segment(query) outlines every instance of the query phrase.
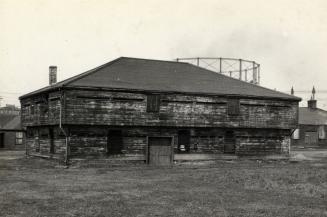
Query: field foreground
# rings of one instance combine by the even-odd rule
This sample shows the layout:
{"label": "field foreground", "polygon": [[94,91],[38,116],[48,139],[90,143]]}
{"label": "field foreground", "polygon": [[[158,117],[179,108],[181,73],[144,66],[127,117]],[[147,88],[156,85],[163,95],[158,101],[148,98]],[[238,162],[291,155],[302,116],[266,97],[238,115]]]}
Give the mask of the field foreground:
{"label": "field foreground", "polygon": [[304,157],[306,153],[300,153],[300,160],[286,161],[263,161],[244,159],[229,161],[216,161],[178,164],[171,168],[152,168],[145,165],[85,167],[73,167],[65,169],[53,161],[35,158],[24,158],[23,153],[13,152],[0,152],[0,216],[135,216],[197,216],[238,216],[247,217],[262,216],[266,217],[289,216],[310,216],[314,217],[327,216],[327,161],[326,156],[315,158],[311,154],[309,158]]}

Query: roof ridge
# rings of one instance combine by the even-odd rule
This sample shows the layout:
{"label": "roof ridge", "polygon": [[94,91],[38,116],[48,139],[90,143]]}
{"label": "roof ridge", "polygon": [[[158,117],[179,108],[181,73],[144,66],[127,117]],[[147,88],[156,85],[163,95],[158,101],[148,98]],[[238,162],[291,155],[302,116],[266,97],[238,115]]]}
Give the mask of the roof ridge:
{"label": "roof ridge", "polygon": [[274,90],[261,86],[251,83],[241,80],[225,75],[217,72],[212,71],[202,67],[193,65],[194,64],[188,64],[191,65],[193,67],[201,68],[202,69],[215,74],[218,75],[220,75],[226,77],[228,79],[234,80],[240,82],[245,83],[243,84],[251,85],[255,87],[271,91],[275,92],[291,97],[297,98],[301,100],[302,100],[302,98],[295,96],[282,92],[275,90]]}
{"label": "roof ridge", "polygon": [[165,62],[179,64],[190,64],[187,62],[181,62],[170,60],[165,60],[151,59],[141,58],[131,57],[127,57],[123,56],[120,58],[132,59],[139,60],[152,61],[161,62]]}
{"label": "roof ridge", "polygon": [[[21,99],[44,91],[48,91],[56,89],[60,89],[62,87],[68,87],[72,86],[74,87],[79,84],[86,85],[82,83],[85,80],[91,79],[91,75],[102,71],[102,69],[110,68],[112,64],[116,63],[120,66],[121,64],[128,63],[126,67],[130,70],[134,70],[127,67],[133,67],[134,61],[135,64],[152,65],[156,63],[160,63],[154,66],[160,65],[158,67],[166,65],[169,66],[173,64],[173,69],[176,65],[177,68],[182,67],[181,71],[184,73],[183,75],[187,76],[186,72],[188,71],[193,73],[192,75],[196,80],[197,76],[196,72],[201,74],[199,75],[202,79],[211,80],[225,80],[224,82],[230,83],[233,86],[235,94],[247,94],[242,92],[242,87],[249,89],[253,89],[253,91],[248,91],[248,96],[255,96],[265,94],[269,97],[275,98],[285,98],[296,101],[300,101],[301,98],[278,91],[250,83],[234,78],[228,76],[208,69],[191,64],[187,62],[182,62],[163,60],[147,59],[131,57],[126,57],[122,56],[111,61],[79,74],[59,82],[53,85],[50,85],[35,91],[29,93],[19,97]],[[215,93],[215,86],[217,82],[214,84],[208,81],[211,85],[207,91],[214,91],[211,93]],[[190,92],[191,89],[176,88],[171,90],[179,91],[183,91]],[[112,88],[117,88],[118,86],[113,85]],[[109,78],[112,73],[108,73]],[[102,82],[104,86],[108,85]],[[101,84],[94,84],[95,86]],[[124,85],[120,87],[125,87]],[[227,90],[229,88],[226,86]]]}
{"label": "roof ridge", "polygon": [[[65,83],[62,86],[68,85],[69,84],[91,74],[96,72],[100,69],[110,65],[113,64],[113,63],[123,59],[130,59],[141,60],[150,61],[154,61],[159,62],[157,61],[164,62],[174,63],[181,64],[186,64],[193,65],[185,62],[181,62],[164,60],[148,59],[142,58],[128,57],[122,56],[106,63],[101,65],[94,68],[81,73],[74,76],[66,79],[57,83],[57,84],[61,83]],[[66,83],[63,82],[68,82]]]}

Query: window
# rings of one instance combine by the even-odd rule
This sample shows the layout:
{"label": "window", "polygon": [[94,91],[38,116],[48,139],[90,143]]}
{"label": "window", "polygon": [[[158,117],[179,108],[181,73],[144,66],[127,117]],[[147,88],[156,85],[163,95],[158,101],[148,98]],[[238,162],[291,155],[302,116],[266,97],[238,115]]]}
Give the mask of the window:
{"label": "window", "polygon": [[301,130],[297,129],[293,132],[292,137],[294,139],[300,139],[300,131]]}
{"label": "window", "polygon": [[228,115],[239,115],[240,113],[240,104],[239,99],[228,99],[227,104],[227,109]]}
{"label": "window", "polygon": [[48,111],[48,104],[41,104],[40,107],[40,114],[43,115],[47,113]]}
{"label": "window", "polygon": [[107,140],[107,154],[120,154],[122,153],[123,145],[123,140],[122,131],[120,130],[109,130]]}
{"label": "window", "polygon": [[16,132],[16,145],[22,145],[23,143],[23,133],[21,132]]}
{"label": "window", "polygon": [[35,111],[34,105],[31,105],[30,110],[30,114],[33,115],[34,115]]}
{"label": "window", "polygon": [[189,130],[179,130],[178,133],[178,150],[181,152],[189,152],[190,150],[190,141],[191,137],[190,132]]}
{"label": "window", "polygon": [[27,128],[26,135],[27,138],[34,138],[34,130],[29,128]]}
{"label": "window", "polygon": [[319,126],[318,131],[318,138],[321,139],[325,139],[326,137],[324,126]]}
{"label": "window", "polygon": [[40,128],[38,134],[39,138],[44,139],[50,138],[49,137],[49,129],[45,128]]}
{"label": "window", "polygon": [[159,112],[160,108],[160,95],[148,95],[147,98],[147,112]]}
{"label": "window", "polygon": [[31,113],[30,109],[30,105],[24,105],[22,109],[22,113],[25,115],[30,115],[30,111]]}

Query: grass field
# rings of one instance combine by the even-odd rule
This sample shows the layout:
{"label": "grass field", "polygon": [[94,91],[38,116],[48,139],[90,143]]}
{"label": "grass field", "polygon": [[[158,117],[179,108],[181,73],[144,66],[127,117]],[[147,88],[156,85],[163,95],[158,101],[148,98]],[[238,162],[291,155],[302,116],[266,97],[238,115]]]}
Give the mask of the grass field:
{"label": "grass field", "polygon": [[[240,216],[244,217],[265,216],[273,217],[282,216],[310,216],[314,217],[327,216],[327,159],[323,157],[312,160],[305,160],[289,162],[285,161],[259,161],[243,159],[232,161],[215,161],[204,163],[190,163],[178,164],[171,168],[153,168],[142,165],[137,165],[114,167],[75,167],[66,169],[59,166],[56,162],[35,158],[25,158],[14,152],[0,154],[0,216],[124,216],[183,216],[187,217],[200,216]],[[11,153],[13,157],[8,157]]]}

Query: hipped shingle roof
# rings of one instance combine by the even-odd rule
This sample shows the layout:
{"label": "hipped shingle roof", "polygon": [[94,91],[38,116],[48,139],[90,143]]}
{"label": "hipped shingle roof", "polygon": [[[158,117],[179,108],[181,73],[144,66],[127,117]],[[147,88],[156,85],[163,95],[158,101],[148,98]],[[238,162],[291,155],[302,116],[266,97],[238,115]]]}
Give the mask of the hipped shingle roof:
{"label": "hipped shingle roof", "polygon": [[102,88],[128,90],[168,92],[189,93],[218,95],[241,96],[253,97],[274,98],[298,101],[302,100],[297,97],[269,89],[242,81],[187,63],[168,61],[154,60],[122,57],[91,70],[58,83],[27,94],[20,97],[21,98],[47,91],[51,91],[55,89],[69,87]]}

